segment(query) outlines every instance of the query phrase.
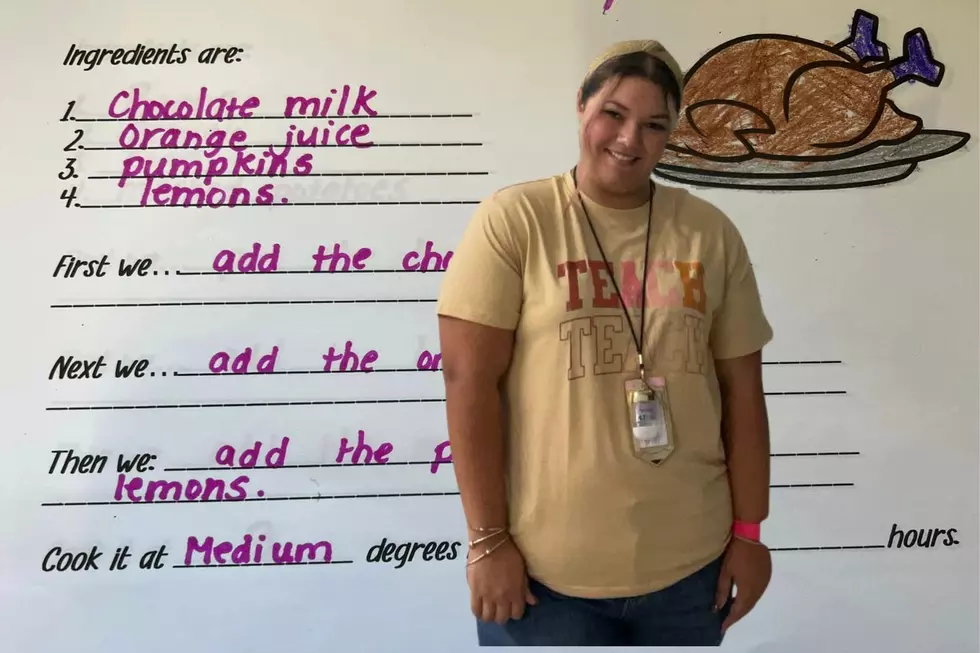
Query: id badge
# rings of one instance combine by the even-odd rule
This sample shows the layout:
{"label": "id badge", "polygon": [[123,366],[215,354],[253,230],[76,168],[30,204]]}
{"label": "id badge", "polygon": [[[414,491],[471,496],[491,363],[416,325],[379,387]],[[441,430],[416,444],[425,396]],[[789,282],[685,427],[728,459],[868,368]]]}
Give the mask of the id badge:
{"label": "id badge", "polygon": [[632,439],[634,454],[645,461],[659,465],[672,453],[674,447],[672,426],[665,379],[655,376],[647,382],[640,379],[627,381],[626,392],[632,430]]}

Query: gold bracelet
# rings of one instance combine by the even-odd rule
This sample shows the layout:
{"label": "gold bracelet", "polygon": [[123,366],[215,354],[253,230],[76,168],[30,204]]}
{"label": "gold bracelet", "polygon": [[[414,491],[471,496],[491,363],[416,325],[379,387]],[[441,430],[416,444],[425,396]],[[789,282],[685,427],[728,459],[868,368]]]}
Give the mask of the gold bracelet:
{"label": "gold bracelet", "polygon": [[506,531],[502,527],[494,530],[488,534],[474,540],[469,540],[469,548],[472,549],[475,545],[485,541],[494,537]]}
{"label": "gold bracelet", "polygon": [[505,537],[500,542],[493,546],[485,550],[482,554],[471,560],[467,561],[467,566],[473,565],[480,560],[488,556],[505,543],[509,540],[511,536],[508,532]]}
{"label": "gold bracelet", "polygon": [[505,530],[505,527],[476,527],[468,526],[469,529],[477,532],[500,531]]}

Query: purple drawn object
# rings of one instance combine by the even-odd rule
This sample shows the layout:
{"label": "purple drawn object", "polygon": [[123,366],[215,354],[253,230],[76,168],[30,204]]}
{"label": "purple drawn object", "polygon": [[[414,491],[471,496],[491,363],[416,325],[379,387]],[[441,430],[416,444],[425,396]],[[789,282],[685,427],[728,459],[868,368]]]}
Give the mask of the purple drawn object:
{"label": "purple drawn object", "polygon": [[897,81],[919,80],[937,87],[943,76],[944,65],[934,59],[925,32],[920,28],[907,34],[904,41],[904,52],[902,57],[891,65],[891,70]]}
{"label": "purple drawn object", "polygon": [[604,0],[603,9],[603,14],[605,14],[612,6],[614,2],[614,0]]}
{"label": "purple drawn object", "polygon": [[921,81],[937,87],[944,74],[944,65],[933,58],[928,39],[923,28],[918,28],[907,33],[904,38],[903,47],[903,56],[891,61],[888,46],[877,38],[879,17],[859,8],[855,13],[848,38],[833,47],[839,50],[850,50],[858,62],[862,64],[874,62],[887,63],[898,83]]}
{"label": "purple drawn object", "polygon": [[887,61],[889,57],[887,45],[877,39],[878,17],[860,9],[855,12],[855,16],[851,26],[851,30],[849,38],[834,47],[840,48],[845,46],[852,50],[861,62],[872,61]]}

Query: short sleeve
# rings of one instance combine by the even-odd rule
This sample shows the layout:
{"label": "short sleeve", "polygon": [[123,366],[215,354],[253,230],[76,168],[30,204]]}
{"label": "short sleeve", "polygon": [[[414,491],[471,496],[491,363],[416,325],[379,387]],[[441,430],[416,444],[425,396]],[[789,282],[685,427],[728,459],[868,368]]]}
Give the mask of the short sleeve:
{"label": "short sleeve", "polygon": [[469,222],[444,274],[437,304],[437,314],[513,331],[517,327],[523,302],[523,272],[526,247],[520,245],[527,240],[522,239],[512,214],[496,195],[481,202]]}
{"label": "short sleeve", "polygon": [[726,220],[724,229],[725,289],[721,305],[714,316],[711,329],[710,344],[713,356],[717,359],[735,358],[753,353],[762,349],[773,338],[773,330],[764,312],[756,278],[745,243],[734,224]]}

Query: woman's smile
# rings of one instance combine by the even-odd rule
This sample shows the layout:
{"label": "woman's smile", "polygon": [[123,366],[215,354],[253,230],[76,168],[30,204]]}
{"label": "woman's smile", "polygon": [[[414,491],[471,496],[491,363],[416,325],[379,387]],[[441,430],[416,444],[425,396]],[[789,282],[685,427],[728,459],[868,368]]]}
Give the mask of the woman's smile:
{"label": "woman's smile", "polygon": [[606,153],[610,155],[610,158],[614,166],[628,169],[634,165],[639,159],[639,157],[626,155],[616,151],[611,150],[607,148]]}

